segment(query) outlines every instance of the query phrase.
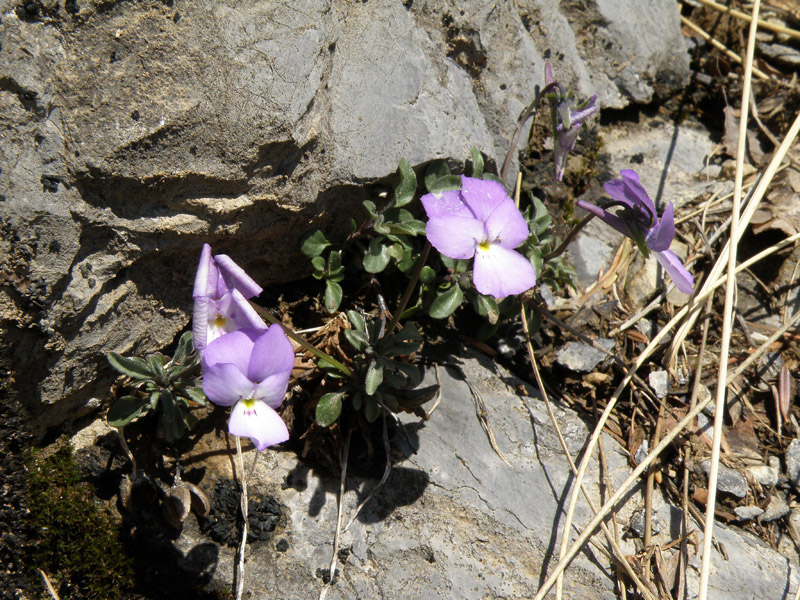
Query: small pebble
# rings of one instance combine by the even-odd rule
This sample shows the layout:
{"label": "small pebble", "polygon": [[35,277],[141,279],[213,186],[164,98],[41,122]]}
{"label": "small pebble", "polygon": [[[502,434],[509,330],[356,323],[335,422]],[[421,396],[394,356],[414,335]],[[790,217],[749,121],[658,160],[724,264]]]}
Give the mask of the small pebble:
{"label": "small pebble", "polygon": [[[607,358],[607,354],[602,351],[582,342],[569,342],[558,350],[556,357],[559,364],[575,372],[590,372],[600,363]],[[600,338],[595,341],[610,351],[613,351],[615,344],[614,340],[608,339]]]}
{"label": "small pebble", "polygon": [[[739,472],[720,463],[718,473],[717,487],[718,491],[729,493],[737,497],[742,498],[746,496],[748,488],[747,482],[744,476]],[[707,477],[710,472],[710,460],[705,460],[700,464]]]}
{"label": "small pebble", "polygon": [[657,397],[660,399],[664,398],[667,394],[669,389],[669,373],[665,370],[650,372],[648,379],[649,383]]}
{"label": "small pebble", "polygon": [[770,522],[784,517],[790,514],[791,510],[782,495],[778,494],[773,494],[767,507],[760,519],[762,523]]}
{"label": "small pebble", "polygon": [[763,486],[768,487],[774,487],[778,481],[779,472],[770,466],[764,465],[753,465],[746,468],[752,478]]}
{"label": "small pebble", "polygon": [[764,513],[764,510],[756,506],[738,506],[740,507],[735,507],[733,511],[739,520],[744,521],[748,521],[760,516]]}

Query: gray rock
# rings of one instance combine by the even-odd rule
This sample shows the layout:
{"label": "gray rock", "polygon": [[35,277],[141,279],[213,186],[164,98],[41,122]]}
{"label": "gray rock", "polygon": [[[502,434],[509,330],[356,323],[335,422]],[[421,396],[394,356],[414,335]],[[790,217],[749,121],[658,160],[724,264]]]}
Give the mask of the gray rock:
{"label": "gray rock", "polygon": [[747,467],[747,472],[752,478],[763,486],[772,488],[778,483],[779,471],[770,466],[764,465],[751,465]]}
{"label": "gray rock", "polygon": [[755,506],[738,506],[733,509],[733,511],[739,520],[744,521],[751,520],[762,515],[765,511],[759,507]]}
{"label": "gray rock", "polygon": [[[745,477],[738,471],[720,463],[718,473],[717,487],[718,491],[729,493],[740,498],[743,498],[747,495],[748,487]],[[710,472],[710,460],[703,460],[700,467],[707,476]]]}
{"label": "gray rock", "polygon": [[582,98],[597,92],[600,106],[619,107],[680,88],[688,76],[688,57],[682,45],[678,12],[669,0],[641,4],[594,0],[577,5],[549,0],[508,3],[464,2],[456,10],[446,1],[341,3],[313,0],[299,10],[291,3],[199,1],[180,5],[80,2],[76,17],[59,10],[43,20],[20,20],[11,1],[2,2],[0,92],[3,126],[0,130],[0,198],[4,208],[0,247],[12,282],[0,291],[4,314],[1,336],[14,351],[20,394],[36,417],[39,432],[92,410],[106,392],[113,374],[100,357],[107,351],[146,353],[168,346],[188,323],[193,270],[203,241],[232,256],[265,287],[307,274],[307,262],[299,253],[298,235],[315,225],[337,232],[365,199],[377,199],[401,157],[420,168],[435,158],[463,159],[474,145],[495,162],[502,162],[516,118],[543,79],[544,51],[553,48],[556,76]]}
{"label": "gray rock", "polygon": [[[608,357],[605,352],[583,342],[568,342],[557,351],[556,358],[558,363],[571,370],[577,372],[590,372],[600,363]],[[610,351],[616,346],[613,339],[600,338],[595,341]]]}
{"label": "gray rock", "polygon": [[669,390],[669,374],[666,370],[652,371],[648,377],[648,381],[654,392],[658,398],[665,398]]}
{"label": "gray rock", "polygon": [[785,65],[796,67],[800,65],[800,51],[790,46],[779,44],[760,42],[758,46],[759,51],[766,56]]}
{"label": "gray rock", "polygon": [[800,439],[794,439],[789,445],[785,453],[786,473],[789,480],[790,484],[794,486],[795,490],[800,491]]}
{"label": "gray rock", "polygon": [[770,497],[770,501],[760,518],[761,522],[769,522],[777,520],[791,514],[791,509],[781,493],[773,493]]}
{"label": "gray rock", "polygon": [[[541,401],[525,398],[529,408],[511,390],[516,383],[511,375],[482,357],[458,356],[464,375],[481,392],[498,446],[512,466],[505,464],[491,448],[477,417],[470,392],[461,375],[441,368],[443,399],[430,420],[420,424],[411,416],[402,417],[414,451],[401,431],[395,431],[393,456],[399,457],[387,483],[340,539],[347,558],[327,598],[530,598],[557,547],[564,516],[560,502],[570,480],[567,466]],[[269,451],[258,461],[251,484],[252,494],[271,493],[285,506],[285,518],[271,541],[249,545],[245,589],[256,600],[274,597],[275,590],[283,590],[281,598],[316,598],[322,586],[320,571],[328,568],[335,525],[339,474],[310,468],[289,451]],[[710,581],[711,598],[723,595],[730,600],[772,597],[768,590],[796,588],[799,577],[786,569],[786,558],[750,534],[718,524],[714,535],[726,546],[729,561],[714,555]],[[588,546],[567,571],[564,597],[614,599],[614,579],[605,555]],[[654,494],[654,516],[663,526],[654,543],[666,543],[681,532],[682,513]],[[555,406],[556,416],[574,456],[582,450],[588,432],[582,421],[571,411]],[[356,507],[378,480],[350,474],[344,499],[344,522],[351,518]],[[612,485],[618,485],[630,471],[625,451],[609,438],[604,438]],[[197,530],[193,519],[187,519],[182,536],[175,541],[176,550],[185,556],[209,543]],[[233,549],[220,547],[211,583],[229,587],[233,569]],[[208,452],[208,447],[197,450],[210,475],[230,475],[230,462],[223,452]],[[642,506],[643,489],[636,488],[616,514],[623,524]],[[590,493],[599,499],[597,462],[592,460],[587,476]],[[578,505],[577,528],[590,516],[583,499]],[[688,570],[690,598],[698,589],[698,575]],[[634,553],[633,543],[623,541],[623,552]],[[222,451],[224,441],[215,442]]]}
{"label": "gray rock", "polygon": [[[631,519],[629,526],[632,532],[637,536],[644,539],[645,531],[645,510],[643,510],[636,512]],[[656,535],[662,531],[662,524],[660,520],[654,517],[651,521],[651,534]]]}

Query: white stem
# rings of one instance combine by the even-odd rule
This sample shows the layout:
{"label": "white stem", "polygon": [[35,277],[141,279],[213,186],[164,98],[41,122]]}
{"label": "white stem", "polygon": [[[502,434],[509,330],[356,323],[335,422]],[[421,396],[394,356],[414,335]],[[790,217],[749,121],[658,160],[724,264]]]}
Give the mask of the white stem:
{"label": "white stem", "polygon": [[737,152],[733,202],[731,217],[729,250],[728,255],[725,303],[718,371],[715,418],[705,520],[699,595],[699,600],[707,600],[712,551],[712,540],[715,517],[716,497],[724,413],[729,352],[735,302],[736,279],[734,275],[736,268],[737,246],[736,241],[740,234],[739,217],[742,195],[743,166],[747,139],[747,126],[752,77],[752,70],[760,0],[755,0],[752,11],[752,19],[749,33],[741,105],[741,114]]}

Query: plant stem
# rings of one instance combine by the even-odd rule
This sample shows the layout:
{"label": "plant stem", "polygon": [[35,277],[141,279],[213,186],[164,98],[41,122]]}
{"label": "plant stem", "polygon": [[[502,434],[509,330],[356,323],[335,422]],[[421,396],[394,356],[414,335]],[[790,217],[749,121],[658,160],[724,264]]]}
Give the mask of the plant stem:
{"label": "plant stem", "polygon": [[390,335],[398,323],[401,315],[405,309],[412,293],[419,279],[420,274],[429,254],[431,247],[430,241],[426,243],[419,258],[414,272],[393,316],[391,321],[386,331],[386,335]]}
{"label": "plant stem", "polygon": [[235,436],[235,440],[238,460],[241,476],[241,484],[242,488],[241,499],[241,508],[243,519],[242,532],[242,536],[238,552],[238,560],[236,568],[236,591],[235,596],[236,600],[241,600],[243,591],[244,581],[244,569],[248,524],[247,475],[245,471],[241,444],[239,436]]}
{"label": "plant stem", "polygon": [[558,86],[558,82],[553,82],[542,89],[537,93],[533,101],[521,113],[518,119],[517,126],[512,138],[509,148],[503,163],[500,174],[500,178],[504,185],[506,180],[507,173],[511,162],[511,158],[518,144],[522,129],[525,123],[531,116],[535,115],[535,112],[543,96],[553,90]]}
{"label": "plant stem", "polygon": [[546,262],[558,256],[564,252],[569,244],[577,235],[591,220],[595,214],[589,213],[572,229],[558,247],[543,257],[543,262]]}
{"label": "plant stem", "polygon": [[302,336],[296,333],[286,326],[267,310],[250,301],[250,304],[261,317],[273,324],[277,324],[283,329],[287,336],[296,342],[301,346],[315,355],[321,360],[326,362],[335,367],[347,377],[353,377],[353,371],[326,353],[318,349],[311,344]]}

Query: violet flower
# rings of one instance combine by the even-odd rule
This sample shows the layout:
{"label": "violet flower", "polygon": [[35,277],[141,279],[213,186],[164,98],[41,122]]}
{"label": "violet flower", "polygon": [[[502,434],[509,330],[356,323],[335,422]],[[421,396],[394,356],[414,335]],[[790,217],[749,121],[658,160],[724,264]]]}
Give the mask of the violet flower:
{"label": "violet flower", "polygon": [[473,281],[478,292],[500,298],[524,292],[534,286],[536,279],[534,268],[528,259],[513,250],[529,237],[528,225],[513,201],[509,198],[503,185],[495,181],[478,179],[462,176],[462,189],[424,195],[421,200],[429,219],[426,228],[426,234],[429,241],[442,255],[455,259],[468,259],[474,256]]}
{"label": "violet flower", "polygon": [[193,325],[193,339],[196,350],[201,354],[209,343],[226,333],[245,328],[257,330],[266,330],[267,326],[246,299],[260,295],[262,288],[239,267],[232,259],[225,255],[218,255],[212,258],[210,245],[204,244],[196,275],[193,293],[194,302]]}
{"label": "violet flower", "polygon": [[652,249],[656,258],[681,292],[689,294],[693,292],[694,286],[693,277],[685,268],[678,257],[669,249],[675,233],[673,206],[670,202],[659,220],[653,202],[642,185],[636,172],[632,170],[621,170],[621,179],[612,180],[604,184],[604,188],[613,200],[610,206],[618,206],[622,209],[616,214],[581,200],[577,202],[579,206],[598,217],[621,233],[634,240],[646,259]]}
{"label": "violet flower", "polygon": [[[600,109],[595,104],[597,98],[596,94],[573,109],[569,106],[568,95],[558,83],[552,92],[546,94],[550,107],[554,138],[554,151],[555,177],[557,181],[561,181],[565,170],[567,157],[574,147],[581,127],[585,120]],[[545,86],[555,83],[551,66],[546,62],[545,67]]]}
{"label": "violet flower", "polygon": [[233,435],[250,438],[258,451],[285,441],[290,437],[286,425],[275,410],[282,403],[294,363],[294,352],[291,344],[279,324],[274,324],[265,331],[243,329],[225,334],[208,344],[202,357],[203,377],[203,390],[210,401],[223,406],[234,406],[229,422],[229,432]]}

